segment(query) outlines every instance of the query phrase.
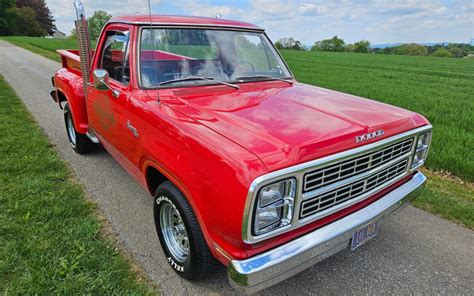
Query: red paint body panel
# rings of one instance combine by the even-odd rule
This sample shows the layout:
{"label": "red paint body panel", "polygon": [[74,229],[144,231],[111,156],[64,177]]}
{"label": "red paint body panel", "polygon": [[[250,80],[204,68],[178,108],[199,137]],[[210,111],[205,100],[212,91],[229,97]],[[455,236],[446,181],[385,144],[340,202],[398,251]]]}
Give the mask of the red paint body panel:
{"label": "red paint body panel", "polygon": [[78,132],[85,134],[88,129],[88,119],[86,106],[86,102],[84,98],[84,93],[82,76],[79,70],[72,68],[60,68],[55,74],[54,79],[56,90],[64,95],[69,103],[75,127]]}
{"label": "red paint body panel", "polygon": [[[160,95],[162,102],[172,105],[198,121],[256,154],[270,171],[276,170],[339,152],[391,136],[426,124],[426,120],[415,113],[396,107],[338,92],[298,83],[291,85],[284,82],[266,82],[242,84],[239,91],[220,86],[210,87],[204,93],[199,89],[169,90]],[[356,136],[384,128],[385,133],[383,137],[357,144],[354,140]]]}
{"label": "red paint body panel", "polygon": [[[64,65],[55,75],[56,88],[68,98],[78,132],[85,133],[90,125],[97,133],[102,144],[117,161],[141,184],[147,189],[146,173],[149,166],[157,169],[181,190],[192,205],[211,251],[222,263],[227,264],[226,258],[215,251],[216,244],[233,258],[243,259],[282,244],[365,206],[407,180],[403,180],[378,194],[356,205],[295,230],[254,245],[245,244],[242,239],[242,227],[243,211],[249,187],[254,179],[269,172],[336,153],[370,143],[374,140],[356,144],[354,137],[384,128],[385,134],[377,140],[395,135],[428,124],[422,116],[396,107],[342,93],[298,83],[291,85],[281,81],[242,83],[239,90],[223,86],[200,86],[155,90],[142,90],[138,85],[136,69],[137,35],[139,26],[131,24],[149,22],[149,16],[114,17],[106,29],[129,29],[131,33],[130,64],[130,83],[126,85],[110,80],[111,86],[120,91],[120,96],[114,99],[109,92],[100,92],[89,86],[87,104],[82,90],[82,75],[77,68],[78,58],[76,51],[60,51]],[[219,19],[154,16],[152,22],[165,25],[188,24],[244,27],[255,30],[259,27],[243,23]],[[140,135],[134,136],[127,127],[128,122],[134,126]],[[92,70],[99,68],[99,61],[95,56],[92,63]],[[163,57],[164,52],[145,53],[145,58],[150,55]],[[97,46],[99,54],[105,40],[103,35]],[[169,59],[180,59],[184,57],[168,55]]]}

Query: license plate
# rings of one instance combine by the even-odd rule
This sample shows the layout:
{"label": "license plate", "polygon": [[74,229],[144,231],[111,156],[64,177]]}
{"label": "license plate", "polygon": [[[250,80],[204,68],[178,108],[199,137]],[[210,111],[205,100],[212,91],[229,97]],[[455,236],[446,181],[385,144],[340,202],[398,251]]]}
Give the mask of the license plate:
{"label": "license plate", "polygon": [[363,244],[377,235],[379,227],[379,221],[375,221],[355,231],[352,237],[351,244],[351,250],[355,250],[356,249]]}

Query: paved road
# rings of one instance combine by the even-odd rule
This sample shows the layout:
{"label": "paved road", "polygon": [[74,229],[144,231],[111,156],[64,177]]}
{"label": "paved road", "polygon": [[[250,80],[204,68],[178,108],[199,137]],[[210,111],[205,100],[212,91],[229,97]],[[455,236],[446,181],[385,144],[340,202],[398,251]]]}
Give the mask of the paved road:
{"label": "paved road", "polygon": [[[412,207],[407,207],[403,212],[385,222],[379,237],[354,252],[345,251],[260,294],[264,295],[358,294],[474,294],[474,232]],[[200,283],[191,283],[181,280],[169,267],[162,254],[152,221],[152,199],[104,150],[92,155],[82,156],[74,154],[67,141],[61,111],[54,105],[49,95],[51,89],[50,78],[60,64],[0,41],[0,73],[10,83],[61,155],[68,163],[91,197],[98,205],[105,218],[109,221],[122,246],[143,269],[150,279],[159,285],[164,295],[230,295],[235,293],[227,282],[224,267],[219,267],[212,276]]]}

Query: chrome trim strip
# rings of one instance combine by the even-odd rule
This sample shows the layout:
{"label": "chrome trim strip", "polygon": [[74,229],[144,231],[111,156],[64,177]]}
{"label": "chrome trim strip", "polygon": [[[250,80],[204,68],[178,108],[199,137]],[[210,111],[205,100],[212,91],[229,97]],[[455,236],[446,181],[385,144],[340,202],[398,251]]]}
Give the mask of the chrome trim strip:
{"label": "chrome trim strip", "polygon": [[[265,240],[287,231],[293,230],[314,221],[315,219],[309,219],[298,221],[299,214],[294,213],[300,213],[300,207],[303,196],[301,188],[304,175],[309,169],[315,169],[348,159],[353,157],[380,149],[390,145],[398,141],[404,140],[422,133],[432,130],[432,125],[426,125],[379,141],[318,159],[269,173],[256,178],[250,185],[243,214],[242,229],[242,238],[245,243],[251,244]],[[257,236],[252,235],[252,215],[255,202],[256,196],[260,188],[264,186],[279,180],[293,177],[297,179],[297,190],[295,198],[294,211],[293,218],[290,224],[267,233]],[[409,158],[408,171],[413,173],[414,169],[410,169],[413,157]],[[411,151],[413,153],[416,145],[415,143]],[[380,191],[389,185],[377,189]],[[415,137],[416,144],[417,137]]]}
{"label": "chrome trim strip", "polygon": [[418,196],[425,184],[427,178],[418,171],[411,180],[392,191],[380,199],[356,212],[332,223],[276,248],[244,260],[232,260],[227,268],[229,282],[234,288],[248,294],[255,293],[282,281],[296,274],[346,248],[350,243],[353,233],[358,229],[376,220],[382,220],[387,216],[401,209]]}
{"label": "chrome trim strip", "polygon": [[210,29],[214,28],[219,29],[223,28],[228,29],[233,29],[241,31],[243,30],[247,31],[258,32],[264,32],[265,29],[258,27],[253,27],[233,25],[215,24],[208,24],[186,23],[175,23],[153,22],[147,22],[149,21],[139,22],[115,21],[112,20],[106,24],[118,24],[137,25],[156,26],[170,28],[191,28],[189,27],[196,28],[201,28]]}
{"label": "chrome trim strip", "polygon": [[[411,160],[410,165],[412,171],[414,171],[423,166],[426,160],[424,160],[418,163],[415,167],[411,167],[413,165],[412,161],[413,163],[414,154],[415,154],[419,136],[417,136],[415,140],[415,143],[413,149],[413,156]],[[431,130],[431,134],[429,136],[428,143],[428,147],[426,153],[427,157],[429,154],[429,152],[431,145],[433,134]]]}

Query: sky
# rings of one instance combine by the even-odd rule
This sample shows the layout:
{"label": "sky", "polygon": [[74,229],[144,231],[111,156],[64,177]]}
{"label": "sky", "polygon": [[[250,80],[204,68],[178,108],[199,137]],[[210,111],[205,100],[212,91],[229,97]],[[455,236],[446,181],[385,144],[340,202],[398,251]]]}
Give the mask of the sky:
{"label": "sky", "polygon": [[[150,0],[153,14],[189,15],[214,17],[218,14],[223,18],[238,20],[252,23],[264,28],[273,41],[283,37],[292,37],[309,46],[318,40],[330,38],[335,34],[349,43],[367,39],[373,44],[393,43],[456,42],[469,43],[474,36],[474,0],[430,0],[426,1],[412,0],[356,0],[352,1],[342,0],[327,1],[315,0],[250,0],[236,1],[214,0]],[[136,14],[148,14],[148,0],[83,0],[88,17],[96,10],[104,10],[113,15]],[[69,34],[74,25],[75,14],[73,0],[45,0],[56,20],[56,24],[59,30]]]}

